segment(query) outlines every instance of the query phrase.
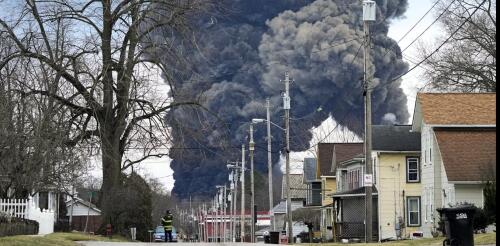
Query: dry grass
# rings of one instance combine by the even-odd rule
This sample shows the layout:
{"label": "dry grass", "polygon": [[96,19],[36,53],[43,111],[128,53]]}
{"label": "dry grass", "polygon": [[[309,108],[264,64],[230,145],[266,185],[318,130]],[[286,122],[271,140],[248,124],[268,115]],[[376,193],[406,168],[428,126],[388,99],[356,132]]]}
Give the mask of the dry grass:
{"label": "dry grass", "polygon": [[4,237],[0,238],[0,245],[3,246],[43,246],[76,246],[75,241],[108,241],[123,242],[128,240],[120,236],[115,236],[111,239],[105,237],[73,232],[75,233],[54,233],[44,236],[23,235],[21,236]]}
{"label": "dry grass", "polygon": [[[354,244],[352,245],[367,246],[376,245],[399,246],[418,246],[422,245],[435,246],[441,246],[444,239],[446,239],[442,237],[426,239],[411,240],[407,240],[397,241],[382,243],[373,243],[366,244],[364,243]],[[478,234],[474,235],[475,245],[496,244],[496,233],[488,233],[484,234]],[[336,246],[347,245],[340,243],[327,243],[320,245],[329,246]],[[300,244],[303,245],[309,245],[313,246],[319,244]]]}

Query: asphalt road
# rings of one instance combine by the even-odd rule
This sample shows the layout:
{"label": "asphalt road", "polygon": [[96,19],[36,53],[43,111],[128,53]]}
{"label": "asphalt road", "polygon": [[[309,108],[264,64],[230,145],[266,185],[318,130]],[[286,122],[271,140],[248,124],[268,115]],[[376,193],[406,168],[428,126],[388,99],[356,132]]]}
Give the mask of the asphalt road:
{"label": "asphalt road", "polygon": [[78,243],[85,246],[154,246],[159,245],[163,246],[167,245],[176,246],[185,246],[189,245],[206,246],[237,246],[264,245],[264,243],[196,243],[188,242],[166,243],[146,243],[124,242],[108,242],[88,241],[83,241],[79,242],[76,243]]}

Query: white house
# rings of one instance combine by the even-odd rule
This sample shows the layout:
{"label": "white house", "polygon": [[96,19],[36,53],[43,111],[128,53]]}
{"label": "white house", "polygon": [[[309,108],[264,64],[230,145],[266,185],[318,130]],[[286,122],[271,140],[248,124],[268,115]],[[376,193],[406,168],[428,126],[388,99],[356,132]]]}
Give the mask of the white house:
{"label": "white house", "polygon": [[421,132],[422,192],[422,214],[423,222],[422,226],[425,237],[430,237],[437,226],[439,215],[436,209],[464,202],[474,203],[477,207],[482,207],[484,203],[483,191],[485,182],[489,179],[488,175],[495,175],[496,159],[496,93],[418,93],[416,103],[412,126],[413,131]]}
{"label": "white house", "polygon": [[67,211],[67,215],[70,219],[71,223],[71,227],[73,230],[93,232],[97,231],[102,222],[101,215],[101,210],[96,207],[95,205],[76,196],[73,199],[69,198],[66,202]]}

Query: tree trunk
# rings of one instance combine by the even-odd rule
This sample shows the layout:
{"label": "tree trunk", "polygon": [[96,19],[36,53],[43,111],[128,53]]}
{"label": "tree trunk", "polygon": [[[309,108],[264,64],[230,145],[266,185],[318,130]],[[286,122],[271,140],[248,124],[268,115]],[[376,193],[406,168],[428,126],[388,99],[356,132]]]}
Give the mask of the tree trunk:
{"label": "tree trunk", "polygon": [[115,201],[115,194],[120,190],[121,186],[120,178],[121,172],[121,164],[122,156],[119,150],[119,136],[116,136],[113,130],[110,130],[113,124],[112,125],[109,120],[105,127],[110,127],[100,132],[102,134],[106,134],[101,136],[102,144],[102,158],[103,178],[103,182],[101,190],[102,195],[101,199],[102,221],[104,228],[106,224],[111,223],[113,228],[119,227],[119,225],[115,225],[116,214],[112,214],[114,210],[113,205],[117,202],[124,202],[122,201]]}

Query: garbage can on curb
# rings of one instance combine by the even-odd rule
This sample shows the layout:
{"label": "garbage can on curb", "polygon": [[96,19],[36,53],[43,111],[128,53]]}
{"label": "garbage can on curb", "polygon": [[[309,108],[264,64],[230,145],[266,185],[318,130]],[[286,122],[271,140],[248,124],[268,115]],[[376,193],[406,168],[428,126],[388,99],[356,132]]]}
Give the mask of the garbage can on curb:
{"label": "garbage can on curb", "polygon": [[465,206],[463,207],[445,208],[437,209],[444,223],[446,238],[443,242],[443,246],[474,246],[473,227],[473,219],[475,211],[475,208],[471,206]]}
{"label": "garbage can on curb", "polygon": [[270,244],[279,244],[280,242],[280,232],[278,231],[271,231],[269,232],[270,240]]}

